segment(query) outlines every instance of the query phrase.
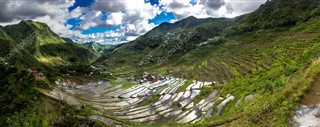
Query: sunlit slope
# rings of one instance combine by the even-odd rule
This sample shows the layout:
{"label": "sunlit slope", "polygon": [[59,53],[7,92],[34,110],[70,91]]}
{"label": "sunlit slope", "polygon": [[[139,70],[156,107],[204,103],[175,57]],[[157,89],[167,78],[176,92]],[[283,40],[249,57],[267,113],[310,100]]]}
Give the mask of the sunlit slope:
{"label": "sunlit slope", "polygon": [[27,67],[38,66],[39,68],[43,68],[44,66],[27,51],[22,48],[21,45],[16,44],[3,30],[1,26],[0,28],[0,45],[1,43],[0,52],[0,59],[1,64],[10,64],[14,65],[18,67],[23,67],[21,68]]}
{"label": "sunlit slope", "polygon": [[[96,63],[101,64],[107,65],[106,67],[111,69],[118,68],[119,71],[126,70],[134,70],[137,68],[152,67],[169,63],[174,63],[177,59],[181,57],[185,54],[196,48],[202,43],[207,41],[211,38],[221,36],[223,30],[227,27],[234,24],[238,19],[215,18],[202,19],[198,19],[194,17],[189,17],[173,24],[165,23],[162,24],[145,34],[141,36],[135,40],[127,43],[112,52],[105,55],[98,59]],[[168,59],[160,63],[166,54]],[[170,50],[175,50],[169,55],[167,55]]]}
{"label": "sunlit slope", "polygon": [[[293,33],[301,30],[291,31],[286,31],[293,27],[313,19],[320,15],[319,1],[313,0],[309,0],[303,3],[297,0],[290,2],[283,0],[273,0],[262,5],[259,9],[252,13],[248,14],[232,19],[211,19],[196,25],[193,27],[188,25],[190,21],[196,22],[203,19],[190,18],[190,17],[179,22],[171,25],[176,27],[171,27],[163,32],[159,32],[164,25],[160,25],[149,32],[135,40],[124,45],[113,52],[106,55],[100,58],[96,63],[105,65],[107,69],[113,70],[120,74],[131,75],[138,74],[144,71],[152,70],[156,69],[156,72],[164,73],[170,71],[176,76],[181,76],[185,78],[198,78],[204,80],[215,80],[223,82],[233,78],[237,75],[253,74],[258,73],[263,70],[267,70],[272,67],[265,60],[282,56],[287,54],[275,53],[283,45],[291,45],[287,38],[283,41],[275,40],[277,38],[281,38],[285,36],[296,36],[291,34],[301,34],[299,33]],[[186,27],[177,27],[181,26],[181,22],[184,22]],[[287,49],[293,52],[299,52],[294,49]],[[305,28],[311,28],[311,26],[301,26]],[[291,37],[293,41],[297,37]]]}
{"label": "sunlit slope", "polygon": [[97,57],[96,55],[79,45],[71,42],[67,42],[60,37],[51,30],[46,24],[29,20],[21,21],[19,24],[6,26],[4,27],[4,31],[18,44],[24,45],[24,49],[28,51],[36,58],[41,62],[50,65],[65,65],[73,63],[89,63],[94,61]]}

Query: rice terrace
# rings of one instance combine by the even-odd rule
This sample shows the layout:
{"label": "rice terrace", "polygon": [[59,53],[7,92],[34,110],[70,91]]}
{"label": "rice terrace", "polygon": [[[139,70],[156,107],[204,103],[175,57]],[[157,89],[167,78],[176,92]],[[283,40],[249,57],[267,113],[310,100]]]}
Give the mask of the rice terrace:
{"label": "rice terrace", "polygon": [[0,126],[5,127],[146,127],[300,127],[320,127],[320,0],[314,0],[9,0],[0,0]]}

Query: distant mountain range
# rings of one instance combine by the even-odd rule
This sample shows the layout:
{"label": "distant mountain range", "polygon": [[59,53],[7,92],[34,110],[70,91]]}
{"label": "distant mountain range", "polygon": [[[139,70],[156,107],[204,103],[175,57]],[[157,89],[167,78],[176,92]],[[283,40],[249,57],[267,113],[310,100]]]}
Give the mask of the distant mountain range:
{"label": "distant mountain range", "polygon": [[[60,37],[56,34],[44,23],[25,20],[15,25],[9,25],[4,27],[0,26],[0,39],[3,44],[1,52],[2,61],[9,61],[24,66],[30,66],[36,63],[39,64],[54,66],[59,65],[71,65],[77,63],[88,64],[92,63],[106,65],[105,67],[112,70],[114,67],[123,68],[118,71],[123,71],[137,68],[142,71],[142,67],[147,67],[143,69],[168,67],[172,69],[177,69],[176,73],[182,73],[185,68],[191,64],[197,64],[202,59],[209,57],[208,53],[213,52],[221,46],[227,44],[224,42],[232,41],[232,37],[243,36],[247,33],[261,30],[274,29],[284,27],[292,27],[299,23],[307,21],[315,17],[320,15],[319,1],[315,0],[309,0],[306,2],[295,0],[291,2],[284,0],[272,0],[264,4],[254,12],[231,19],[227,18],[214,18],[198,19],[192,16],[173,23],[163,23],[153,29],[135,40],[121,45],[104,45],[94,42],[88,42],[80,45],[67,38]],[[11,59],[7,59],[5,55],[13,51],[15,49],[19,49]],[[19,48],[19,45],[23,45],[23,48]],[[226,54],[227,52],[222,53],[222,55]],[[199,56],[194,54],[202,54]]]}
{"label": "distant mountain range", "polygon": [[[269,0],[254,12],[233,18],[212,18],[198,19],[194,17],[189,17],[174,23],[163,23],[136,39],[121,45],[104,45],[94,42],[80,44],[74,43],[71,39],[59,37],[46,24],[29,20],[25,20],[15,25],[0,26],[0,91],[0,106],[4,115],[0,116],[0,125],[5,122],[18,126],[60,126],[59,121],[65,126],[85,125],[89,121],[90,126],[102,126],[106,124],[91,124],[89,115],[100,115],[115,124],[119,122],[126,124],[132,121],[139,122],[127,126],[273,126],[290,126],[295,112],[298,116],[302,114],[295,111],[303,98],[307,98],[306,93],[313,97],[307,102],[318,103],[317,90],[320,71],[320,0]],[[62,101],[56,101],[40,95],[39,91],[63,100],[59,95],[65,91],[58,92],[63,87],[83,103],[79,109],[68,105]],[[173,77],[166,81],[153,80],[154,83],[143,83],[133,86],[139,83],[123,82],[122,79],[143,79],[142,74],[150,76],[155,75]],[[34,70],[52,68],[59,68],[59,71],[46,71],[48,81],[37,80],[26,68],[35,67]],[[84,84],[88,87],[74,87],[77,82]],[[182,120],[190,123],[182,124],[176,123]],[[93,98],[81,99],[81,95]],[[70,92],[83,93],[79,96]],[[164,125],[162,121],[172,120]],[[316,104],[311,104],[312,112]],[[105,83],[106,78],[112,85]],[[129,103],[128,99],[133,99],[133,103]],[[57,82],[62,86],[57,89]],[[102,72],[109,73],[106,77]],[[100,89],[95,92],[90,89]],[[62,74],[71,74],[71,76],[66,76]],[[61,76],[58,81],[57,75]],[[82,76],[72,76],[78,74]],[[45,121],[48,117],[49,121]]]}
{"label": "distant mountain range", "polygon": [[88,49],[94,52],[100,54],[98,55],[103,54],[113,51],[116,48],[122,45],[114,45],[106,44],[102,44],[95,42],[86,42],[88,43],[80,44],[87,49]]}
{"label": "distant mountain range", "polygon": [[[306,1],[296,0],[291,1],[285,0],[273,0],[267,2],[254,12],[240,16],[231,19],[227,18],[214,18],[198,19],[192,16],[173,23],[163,23],[153,29],[135,40],[127,43],[113,51],[100,57],[95,63],[104,65],[111,70],[117,67],[119,72],[126,73],[130,70],[140,71],[152,69],[168,68],[177,74],[186,73],[190,75],[187,68],[194,68],[189,66],[200,65],[203,59],[210,59],[221,64],[221,60],[213,60],[211,55],[209,54],[221,54],[216,58],[235,52],[239,52],[240,49],[226,49],[222,50],[224,46],[239,43],[239,40],[233,38],[245,38],[247,33],[263,30],[269,30],[281,28],[290,28],[300,23],[308,21],[320,15],[319,0],[310,0]],[[226,74],[217,74],[218,77],[232,77],[232,73],[236,73],[231,71]],[[257,47],[261,44],[258,44],[251,43]],[[191,75],[198,77],[196,73]],[[241,44],[243,47],[245,44]],[[204,72],[202,71],[199,75]]]}

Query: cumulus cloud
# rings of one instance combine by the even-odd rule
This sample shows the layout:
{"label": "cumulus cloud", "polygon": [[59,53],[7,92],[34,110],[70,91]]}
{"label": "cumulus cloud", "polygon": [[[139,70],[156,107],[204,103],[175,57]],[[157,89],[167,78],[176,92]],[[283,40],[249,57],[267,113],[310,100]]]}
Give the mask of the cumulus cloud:
{"label": "cumulus cloud", "polygon": [[18,1],[12,0],[14,1],[1,1],[0,16],[1,16],[0,21],[1,22],[10,22],[14,20],[29,19],[31,19],[48,15],[53,16],[57,14],[57,10],[61,9],[66,8],[74,4],[74,0],[54,0],[56,1],[48,0],[28,0]]}
{"label": "cumulus cloud", "polygon": [[72,13],[68,13],[68,7],[72,6],[73,5],[75,1],[73,0],[30,0],[16,1],[12,0],[14,1],[1,1],[0,16],[0,24],[3,25],[8,25],[16,23],[20,21],[20,20],[29,19],[37,21],[46,23],[53,31],[61,36],[66,36],[64,37],[73,36],[82,36],[80,32],[76,32],[72,31],[69,30],[71,26],[69,25],[64,25],[65,22],[70,18],[74,17],[78,17],[80,14],[81,9],[79,8],[75,9]]}
{"label": "cumulus cloud", "polygon": [[122,24],[122,20],[124,15],[122,12],[117,12],[115,13],[111,13],[107,18],[106,22],[108,25],[115,26]]}
{"label": "cumulus cloud", "polygon": [[160,0],[159,2],[162,7],[163,5],[163,10],[169,12],[173,12],[177,20],[179,20],[187,17],[192,15],[198,17],[198,18],[202,18],[209,17],[206,13],[206,11],[203,4],[199,4],[199,2],[198,1],[196,5],[193,5],[189,2],[191,1],[183,0]]}
{"label": "cumulus cloud", "polygon": [[102,16],[103,16],[101,11],[97,11],[89,9],[86,9],[82,12],[86,14],[85,15],[81,15],[79,19],[82,20],[83,20],[80,24],[80,26],[75,29],[78,30],[85,30],[90,28],[91,27],[102,27],[107,26],[104,24],[106,24],[105,22],[101,20]]}
{"label": "cumulus cloud", "polygon": [[[104,33],[105,36],[101,36],[99,37],[105,39],[105,42],[114,41],[129,41],[138,36],[145,33],[155,27],[154,23],[149,23],[149,20],[154,18],[162,12],[158,6],[154,6],[141,0],[137,1],[129,0],[114,1],[116,0],[109,1],[101,0],[96,0],[94,4],[93,4],[90,9],[85,10],[85,14],[79,18],[83,21],[80,26],[76,29],[81,30],[89,29],[87,28],[92,27],[103,27],[116,26],[121,25],[121,27],[114,31],[109,31]],[[101,13],[97,14],[97,12],[102,12],[106,13],[106,20],[102,20]],[[92,39],[92,34],[91,37],[87,38]],[[113,36],[109,36],[109,34]]]}
{"label": "cumulus cloud", "polygon": [[[185,18],[189,16],[196,16],[197,18],[218,17],[234,17],[246,13],[253,11],[258,8],[258,7],[267,0],[241,0],[243,1],[235,0],[199,0],[194,3],[196,4],[191,4],[189,0],[159,0],[159,6],[153,6],[149,3],[145,3],[143,0],[139,1],[126,0],[118,1],[108,1],[107,5],[105,1],[97,0],[92,7],[96,11],[106,11],[110,13],[107,18],[106,25],[116,25],[123,24],[118,30],[114,31],[110,31],[106,32],[103,38],[107,41],[114,41],[116,40],[120,41],[124,39],[128,41],[133,39],[145,33],[155,27],[156,25],[148,22],[148,20],[154,18],[158,14],[159,14],[163,11],[169,12],[173,12],[176,18],[171,21],[172,22]],[[116,36],[108,36],[108,34],[113,35],[118,35]]]}
{"label": "cumulus cloud", "polygon": [[75,8],[74,10],[72,10],[70,14],[72,18],[77,18],[81,15],[82,15],[84,9],[83,9],[79,7]]}
{"label": "cumulus cloud", "polygon": [[159,2],[163,7],[164,10],[169,12],[173,12],[178,21],[179,20],[185,18],[192,15],[198,18],[215,17],[233,17],[250,12],[254,11],[256,9],[262,4],[266,2],[266,0],[240,0],[242,1],[236,0],[201,0],[195,1],[194,5],[187,0],[160,0]]}
{"label": "cumulus cloud", "polygon": [[202,4],[209,9],[217,10],[222,7],[222,6],[226,4],[225,0],[200,0],[199,4]]}
{"label": "cumulus cloud", "polygon": [[[23,19],[30,19],[47,23],[51,28],[55,32],[61,36],[70,37],[75,37],[79,42],[96,41],[103,43],[121,43],[132,40],[145,33],[155,27],[156,25],[148,21],[154,18],[162,12],[172,12],[177,19],[171,19],[170,22],[174,22],[190,16],[194,16],[198,18],[215,17],[233,17],[250,12],[256,9],[267,0],[192,0],[192,4],[189,0],[159,0],[159,5],[153,5],[145,0],[96,0],[90,7],[77,7],[70,12],[67,9],[74,4],[76,0],[26,0],[12,1],[7,0],[1,1],[0,14],[0,25],[6,25],[16,23]],[[120,28],[101,33],[94,33],[86,35],[82,34],[81,32],[90,28],[96,28],[113,27],[116,26]],[[73,18],[78,18],[82,21],[76,26],[74,30],[69,30],[73,26],[65,24],[67,20]]]}
{"label": "cumulus cloud", "polygon": [[126,3],[126,1],[122,1],[122,0],[121,1],[113,0],[108,1],[104,0],[96,0],[96,2],[92,5],[92,9],[95,10],[99,10],[111,13],[117,12],[121,12],[120,11],[125,9],[126,8],[125,4],[122,3]]}
{"label": "cumulus cloud", "polygon": [[241,15],[247,13],[251,12],[255,10],[262,4],[266,2],[268,0],[245,0],[241,1],[237,0],[228,0],[227,4],[226,5],[226,6],[228,9],[230,13],[231,14],[235,16]]}

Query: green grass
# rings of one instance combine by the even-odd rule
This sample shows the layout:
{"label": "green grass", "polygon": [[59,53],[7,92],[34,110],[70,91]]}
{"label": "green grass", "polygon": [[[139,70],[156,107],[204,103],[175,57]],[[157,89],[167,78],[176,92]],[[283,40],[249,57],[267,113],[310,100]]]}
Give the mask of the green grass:
{"label": "green grass", "polygon": [[[5,38],[11,41],[15,44],[23,44],[23,48],[39,61],[43,64],[50,66],[56,66],[58,65],[67,66],[71,64],[89,64],[96,60],[97,56],[93,53],[76,43],[71,42],[67,42],[60,37],[52,31],[50,29],[46,24],[29,20],[27,21],[23,21],[18,24],[14,25],[9,25],[0,30],[0,32],[4,32],[7,34],[2,35],[1,39]],[[3,50],[0,52],[4,52]]]}
{"label": "green grass", "polygon": [[[248,57],[255,57],[255,54],[262,55],[258,59],[263,61],[272,68],[266,68],[254,74],[244,74],[238,75],[227,83],[218,86],[221,91],[221,96],[225,96],[226,94],[230,93],[237,98],[242,98],[249,94],[258,94],[257,98],[253,100],[254,105],[246,104],[236,108],[232,105],[236,100],[225,107],[223,115],[219,118],[215,117],[209,120],[201,122],[205,125],[215,125],[222,120],[228,121],[227,116],[232,116],[232,114],[243,114],[241,117],[236,119],[232,125],[253,126],[267,126],[288,126],[289,117],[294,113],[296,107],[299,103],[300,98],[304,92],[313,82],[319,73],[318,64],[310,64],[313,58],[317,56],[320,46],[317,42],[319,42],[319,32],[308,33],[303,30],[307,28],[309,31],[313,26],[318,28],[319,18],[316,18],[308,22],[299,24],[295,27],[291,28],[285,28],[278,30],[265,30],[257,32],[248,33],[234,38],[231,40],[236,40],[240,44],[229,43],[227,42],[224,48],[232,49],[234,53],[228,55],[237,56],[236,54],[248,54]],[[253,44],[259,44],[259,51],[247,49]],[[200,96],[207,96],[205,90],[212,91],[208,89],[203,89]],[[290,75],[298,72],[299,72],[292,77]],[[214,53],[217,58],[219,53]],[[296,32],[297,27],[301,30]],[[291,80],[287,81],[287,80],[289,76]],[[311,21],[314,25],[310,25]],[[244,111],[238,110],[240,109],[244,109]],[[222,117],[226,115],[226,119]],[[237,48],[230,48],[231,47],[239,47]],[[197,101],[197,96],[194,101]],[[204,97],[199,97],[199,100]]]}
{"label": "green grass", "polygon": [[[214,126],[227,124],[231,126],[290,126],[290,119],[299,103],[302,95],[308,90],[320,73],[320,61],[318,57],[320,50],[320,18],[311,18],[320,10],[314,10],[308,17],[309,9],[297,9],[291,17],[286,15],[292,15],[290,10],[302,7],[303,3],[293,8],[288,7],[272,9],[269,4],[263,6],[264,8],[248,16],[230,31],[236,34],[226,37],[220,32],[216,32],[207,28],[213,28],[218,24],[205,24],[200,27],[180,30],[177,36],[170,40],[170,45],[175,44],[185,38],[185,32],[197,30],[197,34],[185,46],[182,50],[174,54],[161,66],[154,61],[144,66],[137,65],[152,51],[154,58],[160,57],[173,47],[163,48],[157,47],[157,42],[163,42],[162,37],[148,37],[125,45],[113,53],[113,57],[109,57],[110,65],[106,68],[127,75],[135,73],[141,74],[144,70],[158,69],[158,73],[162,73],[166,70],[172,70],[174,76],[178,77],[182,74],[181,78],[190,79],[184,85],[178,88],[177,92],[184,91],[192,82],[191,78],[203,81],[216,81],[220,83],[214,87],[205,87],[201,89],[201,93],[192,101],[197,102],[206,97],[215,89],[221,90],[220,96],[224,97],[228,94],[234,95],[236,99],[228,103],[223,109],[222,114],[195,124],[162,123],[155,126]],[[75,110],[71,107],[64,108],[61,104],[42,97],[33,91],[33,80],[27,72],[19,71],[15,74],[3,72],[0,82],[9,88],[1,94],[4,104],[1,108],[7,118],[0,120],[7,122],[8,126],[48,126],[49,122],[41,122],[38,118],[45,118],[53,121],[59,118],[57,111],[63,110],[63,117],[66,121],[61,125],[79,125],[82,120],[75,117],[79,115],[86,116],[96,110],[89,107],[83,111]],[[63,57],[62,62],[72,56],[81,60],[86,58],[86,54],[71,55],[79,52],[77,46],[53,43],[61,39],[50,38],[55,35],[43,35],[38,40],[37,48],[34,55],[38,55],[46,59],[50,56]],[[21,26],[6,27],[5,31],[18,43],[18,39],[22,39],[35,29],[40,29],[43,33],[48,33],[48,28],[39,24],[31,24],[26,22]],[[37,63],[27,51],[17,52],[17,56],[11,61],[19,61],[14,64],[20,66],[28,64]],[[233,106],[237,100],[249,94],[257,94],[256,98],[249,102],[243,103],[237,107]],[[198,48],[194,45],[215,37],[224,38],[220,41],[216,40],[213,45],[205,45]],[[135,84],[119,80],[109,80],[114,85],[121,85],[125,88],[129,88]],[[1,33],[7,39],[1,39],[2,42],[8,42],[9,46],[3,45],[2,49],[7,50],[10,45],[14,48],[14,42]],[[140,105],[147,105],[157,100],[160,96],[152,96]],[[268,20],[262,17],[265,12],[271,15]],[[58,49],[67,50],[66,54],[62,53]],[[50,41],[50,45],[38,47]],[[134,124],[138,126],[150,126],[148,125]],[[280,11],[282,16],[276,17]],[[105,63],[104,58],[99,63]],[[264,11],[264,9],[278,11]],[[219,27],[217,31],[225,29]],[[44,112],[50,112],[47,114],[39,114]],[[45,100],[40,102],[39,97]],[[218,25],[223,24],[219,21]],[[70,49],[68,46],[75,47]]]}
{"label": "green grass", "polygon": [[123,88],[125,88],[126,89],[131,87],[135,85],[135,83],[131,82],[127,82],[123,84],[122,87]]}
{"label": "green grass", "polygon": [[215,87],[211,86],[207,86],[203,87],[199,90],[201,91],[200,94],[193,99],[193,102],[196,104],[202,100],[203,99],[210,95],[212,92],[213,90],[214,92]]}
{"label": "green grass", "polygon": [[158,99],[159,101],[160,95],[153,95],[149,97],[145,100],[137,104],[138,107],[145,106],[157,101]]}
{"label": "green grass", "polygon": [[[194,59],[187,59],[196,55],[189,54],[181,60],[183,64],[174,67],[174,70],[182,71],[187,71],[190,76],[186,78],[191,78],[198,77],[200,80],[224,78],[222,77],[216,77],[215,73],[220,73],[225,69],[230,69],[234,77],[230,78],[228,82],[222,82],[212,87],[205,88],[201,89],[201,93],[192,101],[197,102],[206,97],[215,89],[221,89],[221,97],[231,93],[236,99],[232,101],[225,106],[221,115],[213,117],[196,124],[185,124],[185,126],[213,126],[228,123],[232,126],[290,126],[289,121],[299,103],[299,101],[304,92],[313,84],[314,80],[320,72],[319,66],[319,62],[312,62],[317,58],[320,51],[320,32],[315,29],[320,29],[320,18],[315,18],[307,22],[302,22],[293,27],[284,27],[275,29],[261,30],[247,33],[233,37],[226,38],[226,42],[213,50],[204,48],[207,52],[205,57],[201,57]],[[242,98],[250,94],[257,94],[257,97],[249,102],[242,103],[236,108],[234,105],[237,100]],[[179,88],[178,92],[184,90],[190,84],[190,80]],[[236,63],[241,64],[232,64],[224,59],[229,58]],[[222,68],[216,63],[222,63],[228,68]],[[192,71],[189,71],[190,65],[192,65]],[[249,64],[253,64],[245,68],[243,67]],[[206,64],[202,61],[207,61],[206,66],[201,66]],[[215,68],[208,72],[209,68]],[[198,52],[192,52],[195,54]]]}
{"label": "green grass", "polygon": [[193,83],[193,80],[191,79],[189,79],[185,84],[179,87],[176,91],[176,92],[180,92],[185,91],[187,87]]}

